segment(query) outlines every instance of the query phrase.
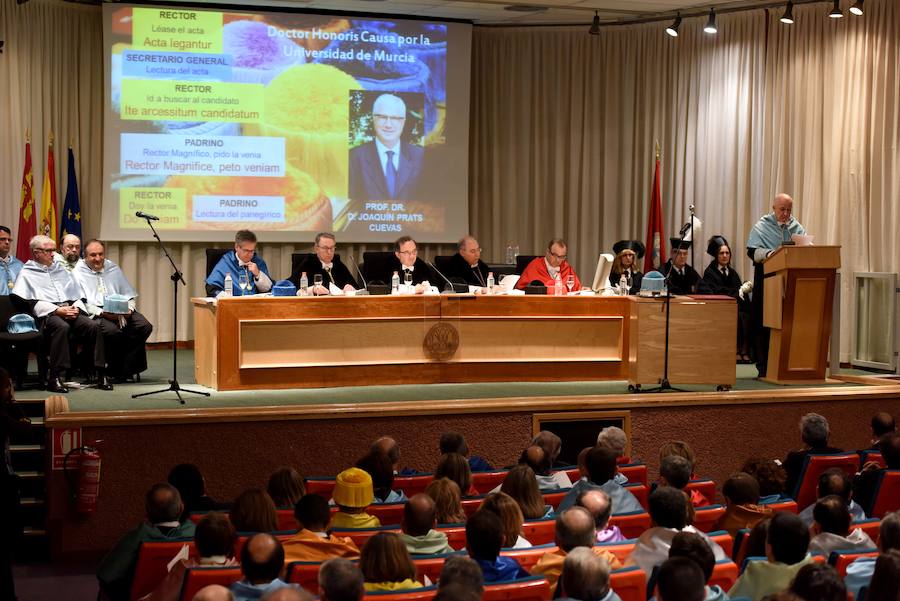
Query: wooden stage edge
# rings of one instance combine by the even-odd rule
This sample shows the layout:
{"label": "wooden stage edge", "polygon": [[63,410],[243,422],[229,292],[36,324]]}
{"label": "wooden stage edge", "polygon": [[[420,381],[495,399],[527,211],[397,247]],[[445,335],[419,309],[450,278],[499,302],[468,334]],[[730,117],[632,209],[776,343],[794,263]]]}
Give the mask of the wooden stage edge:
{"label": "wooden stage edge", "polygon": [[66,397],[57,395],[45,399],[46,424],[52,428],[68,428],[84,426],[120,426],[213,423],[284,420],[314,420],[437,415],[446,414],[482,414],[539,411],[573,411],[729,405],[892,399],[900,398],[900,383],[894,380],[868,377],[838,375],[833,378],[854,385],[792,388],[769,390],[715,392],[632,393],[578,396],[540,396],[361,403],[344,403],[192,409],[188,408],[76,412],[70,411]]}

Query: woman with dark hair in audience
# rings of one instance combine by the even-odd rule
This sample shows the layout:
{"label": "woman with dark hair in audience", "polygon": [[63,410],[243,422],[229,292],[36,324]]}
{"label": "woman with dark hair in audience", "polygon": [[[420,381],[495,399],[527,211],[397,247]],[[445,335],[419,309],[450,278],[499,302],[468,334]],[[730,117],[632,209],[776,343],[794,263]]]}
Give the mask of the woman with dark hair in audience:
{"label": "woman with dark hair in audience", "polygon": [[787,475],[783,467],[771,459],[751,458],[746,461],[740,471],[747,473],[756,478],[760,487],[760,505],[770,504],[789,499],[784,493]]}
{"label": "woman with dark hair in audience", "polygon": [[514,499],[504,492],[490,493],[482,503],[479,509],[494,512],[501,520],[503,535],[502,547],[507,548],[528,548],[533,545],[522,536],[524,517],[518,504]]}
{"label": "woman with dark hair in audience", "polygon": [[751,530],[745,539],[743,543],[745,551],[742,552],[744,557],[766,557],[766,542],[768,534],[768,528],[772,518],[768,518],[757,523]]}
{"label": "woman with dark hair in audience", "polygon": [[900,551],[892,549],[879,555],[876,561],[872,578],[865,596],[865,601],[900,601]]}
{"label": "woman with dark hair in audience", "polygon": [[187,520],[192,512],[201,512],[227,509],[228,505],[217,502],[206,494],[205,487],[205,480],[198,466],[190,463],[182,463],[173,467],[169,473],[167,479],[168,483],[178,489],[184,505],[184,511],[181,517],[182,521]]}
{"label": "woman with dark hair in audience", "polygon": [[523,515],[524,519],[539,519],[549,516],[553,511],[552,507],[545,504],[540,492],[534,472],[528,465],[521,464],[514,467],[509,471],[500,488],[501,492],[505,493],[518,503]]}
{"label": "woman with dark hair in audience", "polygon": [[230,520],[238,532],[273,532],[277,530],[277,518],[275,504],[267,492],[261,489],[256,488],[245,491],[238,496],[233,505],[230,512]]}
{"label": "woman with dark hair in audience", "polygon": [[[797,573],[788,590],[806,601],[847,601],[847,589],[842,579],[834,567],[825,563],[812,563],[802,567]],[[894,582],[895,588],[898,583]]]}
{"label": "woman with dark hair in audience", "polygon": [[447,478],[439,478],[432,481],[425,490],[426,494],[431,497],[435,504],[436,519],[438,524],[463,523],[466,521],[466,515],[461,503],[461,495],[459,487],[455,482]]}
{"label": "woman with dark hair in audience", "polygon": [[30,431],[31,423],[20,406],[16,402],[12,382],[6,370],[0,368],[0,449],[3,453],[3,464],[0,470],[0,599],[16,599],[12,570],[12,562],[13,552],[22,530],[19,518],[20,504],[18,480],[10,462],[10,436],[26,434]]}
{"label": "woman with dark hair in audience", "polygon": [[362,549],[359,562],[359,566],[364,578],[366,591],[388,591],[421,588],[422,584],[416,580],[416,568],[402,540],[397,534],[388,532],[380,532],[369,539]]}
{"label": "woman with dark hair in audience", "polygon": [[288,508],[293,508],[299,499],[305,495],[305,487],[303,478],[299,472],[294,468],[285,466],[278,469],[270,476],[267,487],[267,492],[277,507]]}
{"label": "woman with dark hair in audience", "polygon": [[463,456],[457,453],[447,453],[442,456],[434,473],[434,478],[437,479],[445,477],[453,481],[458,485],[463,496],[475,496],[479,494],[472,484],[472,473],[467,459]]}
{"label": "woman with dark hair in audience", "polygon": [[403,490],[393,490],[394,474],[392,461],[387,454],[378,450],[372,450],[356,462],[356,467],[366,472],[371,476],[373,484],[374,502],[379,504],[388,503],[402,503],[408,500]]}

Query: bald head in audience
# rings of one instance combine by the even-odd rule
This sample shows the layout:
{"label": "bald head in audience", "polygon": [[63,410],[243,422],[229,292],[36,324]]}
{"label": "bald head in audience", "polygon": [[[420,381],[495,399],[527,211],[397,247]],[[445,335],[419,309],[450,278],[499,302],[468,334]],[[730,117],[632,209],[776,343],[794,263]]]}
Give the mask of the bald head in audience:
{"label": "bald head in audience", "polygon": [[192,601],[234,601],[234,597],[229,589],[221,585],[216,584],[204,587],[195,594]]}
{"label": "bald head in audience", "polygon": [[251,536],[241,550],[241,569],[248,582],[254,585],[267,584],[279,577],[284,564],[284,551],[281,543],[273,535],[266,533],[258,533]]}
{"label": "bald head in audience", "polygon": [[582,492],[576,500],[576,505],[584,508],[589,511],[594,520],[595,529],[599,531],[607,528],[608,522],[612,513],[612,502],[609,496],[604,490],[593,489]]}
{"label": "bald head in audience", "polygon": [[592,547],[596,541],[596,534],[593,517],[589,511],[583,507],[574,506],[565,510],[557,516],[555,524],[555,543],[566,553],[577,547]]}
{"label": "bald head in audience", "polygon": [[308,592],[301,588],[283,588],[267,593],[261,597],[261,601],[313,601],[314,597]]}
{"label": "bald head in audience", "polygon": [[533,444],[524,450],[519,462],[528,465],[537,474],[545,474],[549,471],[550,465],[549,457],[544,449],[540,446]]}
{"label": "bald head in audience", "polygon": [[382,436],[373,442],[369,450],[382,453],[388,456],[393,466],[395,472],[399,469],[400,455],[399,445],[395,439],[389,436]]}
{"label": "bald head in audience", "polygon": [[425,493],[420,493],[413,496],[409,499],[404,507],[402,522],[402,531],[407,534],[415,537],[427,535],[430,530],[436,525],[436,508],[434,500]]}

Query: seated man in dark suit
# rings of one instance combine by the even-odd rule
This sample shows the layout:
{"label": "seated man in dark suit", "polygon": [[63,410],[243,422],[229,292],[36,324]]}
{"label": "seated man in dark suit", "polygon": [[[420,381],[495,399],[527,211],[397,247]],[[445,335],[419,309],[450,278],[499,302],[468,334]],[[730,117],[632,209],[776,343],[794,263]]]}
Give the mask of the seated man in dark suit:
{"label": "seated man in dark suit", "polygon": [[452,280],[460,280],[470,285],[482,288],[486,288],[489,268],[480,258],[482,250],[477,240],[468,234],[458,242],[458,253],[452,256],[449,266],[444,275]]}
{"label": "seated man in dark suit", "polygon": [[427,263],[417,256],[418,251],[416,242],[411,236],[404,236],[395,241],[395,256],[388,263],[387,273],[383,274],[382,281],[389,283],[395,271],[399,276],[401,286],[405,284],[408,273],[416,294],[423,294],[430,286],[432,281],[437,281]]}
{"label": "seated man in dark suit", "polygon": [[853,484],[853,497],[860,506],[870,515],[874,504],[878,484],[881,476],[887,469],[900,470],[900,432],[891,432],[882,436],[878,446],[887,467],[885,470],[874,463],[867,463],[861,472],[855,476]]}
{"label": "seated man in dark suit", "polygon": [[407,110],[405,102],[394,94],[382,94],[373,102],[372,117],[375,139],[352,149],[349,155],[349,199],[356,201],[379,200],[419,200],[418,187],[423,164],[424,148],[401,140],[406,120]]}
{"label": "seated man in dark suit", "polygon": [[[358,284],[350,271],[335,254],[336,250],[336,240],[334,234],[322,232],[317,234],[313,248],[315,255],[309,256],[296,266],[289,279],[299,290],[302,273],[306,273],[311,292],[316,295],[330,295],[329,284],[333,284],[344,292],[356,291]],[[322,275],[323,285],[318,287],[312,287],[314,275]]]}
{"label": "seated man in dark suit", "polygon": [[815,413],[808,413],[801,418],[800,424],[801,438],[806,448],[789,452],[784,463],[784,467],[787,474],[785,489],[788,494],[794,494],[807,454],[839,453],[843,450],[828,446],[829,426],[827,418]]}
{"label": "seated man in dark suit", "polygon": [[683,241],[673,236],[670,240],[672,251],[672,256],[661,268],[662,275],[669,276],[669,271],[674,270],[668,280],[667,289],[671,294],[686,295],[694,293],[701,278],[691,265],[687,265],[688,253],[691,246],[691,241]]}

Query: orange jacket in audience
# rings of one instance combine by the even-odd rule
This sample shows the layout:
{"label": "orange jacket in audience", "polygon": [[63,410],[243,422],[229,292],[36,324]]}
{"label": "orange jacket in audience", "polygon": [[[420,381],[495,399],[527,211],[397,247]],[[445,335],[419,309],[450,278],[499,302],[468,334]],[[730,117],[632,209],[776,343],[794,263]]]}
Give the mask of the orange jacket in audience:
{"label": "orange jacket in audience", "polygon": [[727,506],[726,511],[714,524],[714,530],[727,530],[732,537],[736,536],[737,531],[744,528],[751,529],[759,522],[766,518],[770,518],[774,514],[773,510],[764,506],[752,504],[744,504],[742,505],[731,505]]}
{"label": "orange jacket in audience", "polygon": [[285,557],[285,563],[296,561],[321,562],[337,557],[355,559],[359,557],[359,550],[350,538],[339,537],[324,533],[313,532],[307,529],[302,529],[293,536],[283,542]]}
{"label": "orange jacket in audience", "polygon": [[[555,551],[544,554],[531,570],[531,574],[544,576],[550,584],[550,590],[554,591],[563,568],[563,564],[567,553],[560,548]],[[595,554],[606,559],[612,570],[622,567],[621,563],[615,555],[609,551],[597,546],[591,547]]]}

